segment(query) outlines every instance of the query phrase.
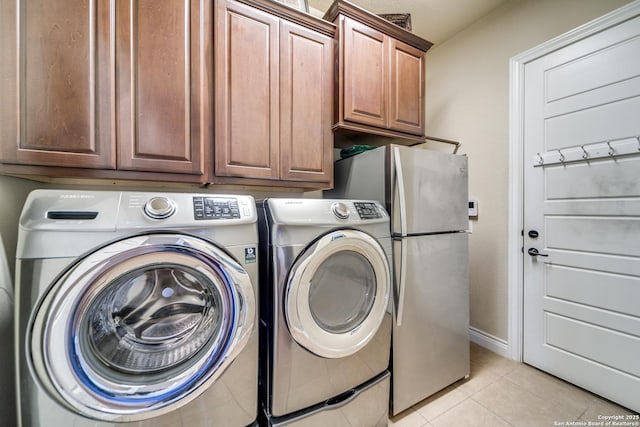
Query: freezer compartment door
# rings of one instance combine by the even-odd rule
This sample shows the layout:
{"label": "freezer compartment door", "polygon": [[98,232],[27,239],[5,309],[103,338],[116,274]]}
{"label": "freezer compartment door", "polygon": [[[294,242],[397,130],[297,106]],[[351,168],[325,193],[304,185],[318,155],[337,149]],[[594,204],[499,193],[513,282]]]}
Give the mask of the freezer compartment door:
{"label": "freezer compartment door", "polygon": [[397,234],[404,235],[464,230],[468,228],[468,169],[466,156],[448,154],[414,147],[392,145],[390,151],[393,176],[392,231]]}
{"label": "freezer compartment door", "polygon": [[399,273],[401,241],[395,241],[394,252],[395,272],[405,275],[404,290],[394,292],[395,296],[403,295],[404,299],[394,307],[402,306],[402,321],[400,325],[394,320],[392,335],[392,411],[394,415],[409,407],[469,374],[469,338],[468,237],[467,233],[450,233],[405,238],[406,269]]}

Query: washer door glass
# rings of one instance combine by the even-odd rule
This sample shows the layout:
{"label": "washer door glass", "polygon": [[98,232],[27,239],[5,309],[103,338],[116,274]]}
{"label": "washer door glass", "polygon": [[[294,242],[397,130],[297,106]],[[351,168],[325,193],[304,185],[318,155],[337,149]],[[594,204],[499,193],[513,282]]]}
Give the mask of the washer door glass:
{"label": "washer door glass", "polygon": [[33,365],[40,380],[61,402],[80,414],[101,420],[134,421],[153,417],[188,403],[203,392],[222,372],[246,344],[253,329],[256,314],[253,288],[249,276],[230,255],[204,239],[178,234],[150,234],[125,239],[108,245],[81,259],[56,281],[44,298],[34,317],[31,337]]}
{"label": "washer door glass", "polygon": [[190,266],[169,263],[160,265],[144,265],[117,278],[91,299],[84,310],[77,312],[75,322],[79,327],[76,333],[80,340],[78,349],[94,370],[107,377],[119,374],[143,374],[158,373],[187,362],[195,355],[212,339],[220,339],[221,333],[229,319],[222,317],[226,311],[229,316],[227,296],[218,276],[211,278]]}
{"label": "washer door glass", "polygon": [[356,352],[366,345],[376,333],[387,310],[390,286],[389,266],[386,255],[378,242],[366,233],[354,230],[338,230],[321,237],[302,253],[290,270],[285,297],[285,316],[291,334],[298,343],[314,353],[323,357],[332,358],[346,357]]}

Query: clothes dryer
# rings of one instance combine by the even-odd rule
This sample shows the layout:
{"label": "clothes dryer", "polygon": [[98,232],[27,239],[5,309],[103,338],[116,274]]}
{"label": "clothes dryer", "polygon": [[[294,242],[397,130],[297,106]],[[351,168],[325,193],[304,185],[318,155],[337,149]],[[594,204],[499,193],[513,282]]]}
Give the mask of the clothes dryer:
{"label": "clothes dryer", "polygon": [[258,348],[257,315],[257,237],[255,200],[248,196],[99,191],[36,190],[28,196],[20,219],[16,268],[16,367],[18,378],[19,419],[22,426],[116,426],[136,420],[136,426],[245,426],[256,421]]}
{"label": "clothes dryer", "polygon": [[391,324],[389,297],[391,286],[391,241],[388,215],[378,202],[342,200],[302,199],[267,199],[259,210],[261,241],[261,401],[263,422],[269,425],[295,425],[370,426],[387,425],[388,415],[389,383],[388,365],[390,352]]}

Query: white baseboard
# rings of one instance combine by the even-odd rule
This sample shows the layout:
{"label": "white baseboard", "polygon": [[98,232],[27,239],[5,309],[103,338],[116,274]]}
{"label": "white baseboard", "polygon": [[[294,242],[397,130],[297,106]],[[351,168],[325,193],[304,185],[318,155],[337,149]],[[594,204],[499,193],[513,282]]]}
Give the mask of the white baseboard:
{"label": "white baseboard", "polygon": [[473,327],[469,327],[469,335],[470,341],[483,347],[497,354],[506,358],[511,358],[510,351],[508,343],[504,340],[482,331]]}

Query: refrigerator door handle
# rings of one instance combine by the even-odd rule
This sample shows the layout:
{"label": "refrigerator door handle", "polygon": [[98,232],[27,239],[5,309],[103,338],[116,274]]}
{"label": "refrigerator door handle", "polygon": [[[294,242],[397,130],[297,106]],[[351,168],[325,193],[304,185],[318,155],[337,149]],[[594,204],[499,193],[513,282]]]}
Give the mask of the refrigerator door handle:
{"label": "refrigerator door handle", "polygon": [[400,150],[398,146],[393,147],[394,153],[394,158],[396,181],[396,185],[398,194],[399,202],[400,228],[400,232],[401,236],[405,237],[407,232],[406,209],[406,201],[404,181],[403,174],[402,165],[400,157]]}
{"label": "refrigerator door handle", "polygon": [[407,238],[400,238],[400,267],[398,283],[398,290],[397,295],[398,301],[396,315],[396,324],[398,327],[402,325],[402,321],[404,308],[405,291],[406,277],[407,253]]}

